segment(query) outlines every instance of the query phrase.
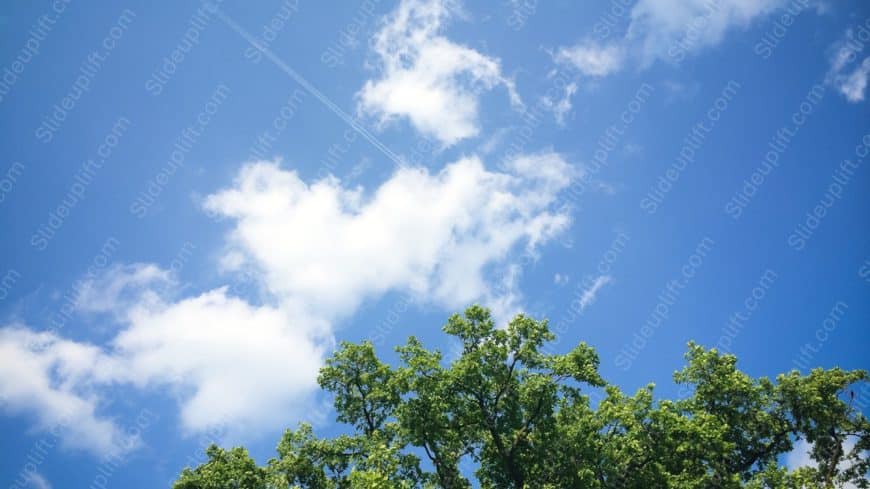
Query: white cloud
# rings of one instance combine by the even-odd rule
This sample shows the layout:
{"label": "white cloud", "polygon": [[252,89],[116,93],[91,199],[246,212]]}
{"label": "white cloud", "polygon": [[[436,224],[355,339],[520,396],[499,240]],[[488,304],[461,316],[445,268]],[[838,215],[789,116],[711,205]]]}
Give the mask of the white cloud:
{"label": "white cloud", "polygon": [[812,449],[812,445],[805,440],[802,439],[797,441],[794,445],[792,451],[786,454],[785,461],[786,466],[791,470],[797,469],[803,467],[815,467],[817,466],[816,462],[812,460],[810,453]]}
{"label": "white cloud", "polygon": [[[843,95],[849,102],[856,103],[864,100],[870,74],[870,56],[866,57],[859,63],[855,63],[864,49],[864,43],[855,40],[855,31],[848,29],[842,40],[837,42],[833,47],[829,70],[825,81]],[[859,27],[864,30],[864,25]]]}
{"label": "white cloud", "polygon": [[27,477],[27,481],[28,487],[31,487],[35,489],[52,489],[52,485],[48,481],[43,475],[39,473],[34,471],[29,473]]}
{"label": "white cloud", "polygon": [[371,194],[358,187],[348,189],[332,176],[309,184],[275,162],[256,162],[245,165],[232,186],[206,198],[206,209],[230,219],[232,225],[221,261],[225,267],[253,274],[264,292],[258,304],[231,295],[226,287],[179,299],[172,274],[153,265],[116,266],[89,280],[82,297],[83,310],[114,313],[108,317],[120,323],[119,333],[104,346],[78,343],[16,325],[0,329],[0,397],[7,399],[9,411],[36,414],[39,428],[45,430],[71,412],[68,443],[102,454],[127,441],[116,423],[99,412],[112,386],[131,385],[140,389],[168,389],[179,402],[183,429],[193,432],[220,426],[230,427],[230,437],[240,438],[283,426],[295,419],[310,417],[317,372],[333,342],[334,324],[354,313],[363,301],[395,290],[452,309],[477,301],[490,305],[501,319],[518,310],[522,298],[518,288],[519,267],[514,259],[519,251],[535,256],[539,247],[568,226],[569,218],[563,209],[554,209],[559,192],[571,183],[572,167],[554,152],[522,156],[505,163],[501,171],[488,171],[478,158],[463,158],[437,173],[411,168],[400,169]]}
{"label": "white cloud", "polygon": [[588,284],[581,294],[580,301],[581,310],[585,309],[596,301],[598,292],[606,285],[612,281],[612,277],[608,275],[600,275],[589,283],[589,278],[584,283]]}
{"label": "white cloud", "polygon": [[625,39],[635,45],[643,63],[648,64],[657,59],[679,62],[685,57],[706,48],[718,45],[729,31],[735,28],[745,28],[754,21],[764,17],[786,5],[787,0],[640,0],[631,10],[631,21]]}
{"label": "white cloud", "polygon": [[119,267],[101,282],[111,288],[118,283],[128,284],[117,292],[127,297],[111,311],[122,320],[123,328],[106,347],[60,339],[52,333],[38,333],[21,326],[0,328],[0,392],[12,412],[38,415],[38,427],[44,432],[61,423],[61,435],[71,447],[88,449],[98,455],[121,453],[134,448],[138,440],[125,439],[116,423],[96,412],[108,388],[127,383],[142,388],[170,388],[180,402],[182,426],[188,431],[202,431],[218,426],[226,428],[229,436],[250,435],[304,416],[306,401],[316,388],[316,376],[324,354],[332,343],[329,337],[312,335],[298,317],[274,306],[255,306],[227,295],[226,288],[211,290],[200,295],[173,302],[151,286],[163,286],[162,281],[144,282],[135,280],[141,267]]}
{"label": "white cloud", "polygon": [[620,69],[624,58],[624,50],[622,46],[615,44],[601,45],[586,41],[571,47],[563,47],[558,49],[554,56],[554,60],[558,63],[572,66],[584,75],[592,77],[600,77],[608,75]]}
{"label": "white cloud", "polygon": [[672,80],[665,80],[660,85],[664,92],[666,92],[665,104],[670,105],[678,101],[689,100],[697,96],[700,91],[700,83],[696,82],[685,83]]}
{"label": "white cloud", "polygon": [[632,8],[629,16],[630,20],[623,38],[605,45],[585,40],[573,46],[558,49],[555,58],[556,62],[571,65],[587,76],[600,77],[615,73],[628,64],[626,58],[636,59],[639,66],[645,67],[659,60],[677,64],[705,49],[719,45],[730,31],[747,27],[753,23],[793,3],[792,8],[799,7],[798,12],[814,0],[639,0]]}
{"label": "white cloud", "polygon": [[865,94],[868,81],[868,76],[870,76],[870,57],[867,57],[854,71],[843,79],[838,88],[845,97],[851,102],[862,102],[865,98]]}
{"label": "white cloud", "polygon": [[477,153],[481,155],[486,156],[494,152],[503,142],[511,131],[511,129],[503,127],[492,132],[477,148]]}
{"label": "white cloud", "polygon": [[123,366],[116,380],[131,382],[141,387],[167,385],[177,389],[182,404],[181,419],[186,430],[201,431],[226,423],[231,434],[250,433],[279,426],[289,418],[300,417],[307,398],[316,387],[316,375],[328,343],[308,333],[306,326],[298,323],[299,319],[276,307],[252,305],[240,299],[227,296],[226,289],[222,288],[173,303],[137,306],[129,311],[128,327],[112,341],[113,354]]}
{"label": "white cloud", "polygon": [[[589,41],[585,41],[570,47],[562,47],[552,54],[552,58],[557,64],[570,67],[586,77],[591,78],[600,78],[611,74],[621,69],[625,58],[625,48],[619,43],[601,44]],[[554,116],[558,125],[565,126],[565,116],[573,109],[572,98],[578,90],[579,86],[576,81],[566,85],[561,99],[557,100],[553,97],[544,96],[540,99],[543,106],[553,111]],[[555,69],[549,76],[555,75]]]}
{"label": "white cloud", "polygon": [[68,447],[89,450],[97,456],[118,455],[134,448],[138,443],[138,439],[129,437],[111,420],[97,413],[103,401],[94,388],[94,384],[106,380],[114,365],[97,347],[62,339],[51,333],[37,333],[18,325],[0,328],[0,387],[0,394],[6,401],[5,410],[11,414],[32,416],[38,430],[58,434]]}
{"label": "white cloud", "polygon": [[518,157],[506,164],[504,173],[487,171],[479,158],[464,158],[433,174],[418,168],[402,168],[366,199],[361,188],[345,188],[333,177],[308,185],[296,173],[271,162],[256,162],[243,168],[233,187],[207,198],[206,208],[237,221],[229,239],[233,256],[246,256],[245,264],[263,272],[268,290],[288,306],[307,315],[332,319],[353,312],[362,300],[397,288],[454,308],[492,294],[485,277],[486,267],[506,260],[510,251],[523,241],[530,250],[567,226],[568,215],[548,210],[559,191],[570,183],[571,167],[557,155],[550,153]]}
{"label": "white cloud", "polygon": [[[809,443],[804,438],[794,443],[793,449],[785,455],[785,465],[790,470],[795,470],[802,467],[809,467],[816,468],[818,465],[816,461],[812,459],[811,454],[813,448],[813,444]],[[855,445],[855,437],[849,437],[844,442],[843,446],[845,453],[850,453],[853,449]],[[858,489],[853,483],[847,483],[840,486],[844,489]],[[849,467],[848,462],[844,461],[839,464],[838,468],[843,470]]]}
{"label": "white cloud", "polygon": [[506,326],[513,317],[521,311],[521,306],[522,298],[518,288],[519,280],[522,273],[522,268],[519,264],[513,263],[503,268],[500,280],[495,278],[494,290],[490,290],[483,299],[492,312],[496,324]]}
{"label": "white cloud", "polygon": [[170,284],[171,278],[170,273],[153,264],[138,264],[114,265],[98,274],[79,283],[75,300],[76,307],[79,311],[104,313],[117,311],[121,302],[137,301],[143,298],[139,296],[126,297],[125,293],[134,290],[138,290],[142,287],[148,285],[152,287],[159,283]]}
{"label": "white cloud", "polygon": [[564,95],[560,100],[556,101],[551,98],[546,96],[541,99],[543,106],[553,111],[557,124],[564,127],[565,121],[565,116],[571,111],[572,107],[571,99],[578,89],[578,83],[572,82],[565,87]]}
{"label": "white cloud", "polygon": [[396,118],[407,117],[415,129],[426,135],[431,136],[448,146],[479,133],[478,110],[480,93],[502,84],[507,90],[514,106],[522,105],[511,81],[502,75],[499,60],[485,56],[471,48],[454,43],[439,33],[453,13],[449,7],[455,3],[442,0],[403,0],[397,9],[387,17],[382,28],[374,37],[373,48],[379,60],[380,79],[367,81],[357,95],[359,111],[377,117],[384,123]]}

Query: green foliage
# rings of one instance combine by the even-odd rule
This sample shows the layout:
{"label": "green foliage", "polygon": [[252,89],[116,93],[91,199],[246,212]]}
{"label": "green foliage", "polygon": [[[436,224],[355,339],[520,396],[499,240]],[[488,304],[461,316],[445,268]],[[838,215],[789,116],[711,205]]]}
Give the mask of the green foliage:
{"label": "green foliage", "polygon": [[[277,448],[278,456],[259,468],[242,447],[226,451],[212,445],[208,450],[209,461],[194,469],[184,469],[174,489],[262,488],[347,489],[473,488],[728,489],[869,487],[870,422],[854,407],[850,389],[867,380],[867,372],[817,369],[804,376],[795,371],[771,379],[753,378],[737,369],[735,357],[690,344],[684,367],[673,378],[692,394],[677,400],[657,399],[652,384],[629,395],[600,378],[598,354],[583,342],[566,354],[546,354],[545,343],[554,339],[546,323],[520,314],[504,329],[496,328],[488,310],[473,305],[462,315],[451,315],[443,330],[461,343],[461,355],[448,365],[438,351],[428,350],[413,336],[399,349],[400,365],[392,367],[379,360],[371,343],[343,343],[321,371],[318,383],[334,396],[338,421],[352,425],[354,433],[331,439],[318,439],[308,424],[286,432]],[[801,439],[811,444],[813,465],[789,471],[781,462]],[[603,392],[603,398],[593,407],[588,394]]]}
{"label": "green foliage", "polygon": [[195,469],[185,469],[174,485],[174,489],[236,489],[240,488],[253,489],[267,489],[267,470],[257,466],[255,462],[244,448],[234,448],[230,450],[224,450],[212,444],[206,451],[209,460]]}

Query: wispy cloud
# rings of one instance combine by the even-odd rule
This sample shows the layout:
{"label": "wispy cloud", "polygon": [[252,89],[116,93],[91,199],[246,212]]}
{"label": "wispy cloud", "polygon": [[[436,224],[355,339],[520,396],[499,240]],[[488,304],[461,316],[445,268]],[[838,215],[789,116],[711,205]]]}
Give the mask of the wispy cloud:
{"label": "wispy cloud", "polygon": [[76,288],[77,292],[75,300],[76,307],[79,311],[101,313],[118,311],[120,303],[131,301],[142,300],[139,296],[125,297],[125,293],[145,285],[155,286],[159,283],[168,284],[173,280],[170,273],[153,264],[128,264],[126,265],[114,265],[79,283]]}
{"label": "wispy cloud", "polygon": [[543,106],[553,111],[554,116],[558,125],[563,126],[565,125],[565,117],[570,112],[573,107],[571,101],[571,99],[578,89],[578,85],[576,82],[572,82],[565,87],[563,97],[557,101],[545,96],[541,100]]}
{"label": "wispy cloud", "polygon": [[585,288],[580,295],[580,302],[581,310],[585,309],[589,306],[594,303],[597,298],[598,292],[606,285],[612,281],[612,277],[608,275],[601,275],[593,279],[588,279],[584,281]]}
{"label": "wispy cloud", "polygon": [[554,55],[554,60],[558,63],[571,65],[585,76],[600,77],[608,75],[621,69],[624,58],[624,48],[617,44],[609,44],[603,45],[589,41],[585,41],[573,46],[559,48]]}
{"label": "wispy cloud", "polygon": [[858,62],[866,44],[856,39],[854,29],[848,29],[841,40],[833,45],[831,50],[830,67],[826,77],[826,82],[844,96],[849,102],[858,103],[864,100],[870,74],[870,56],[865,56],[862,61]]}
{"label": "wispy cloud", "polygon": [[52,486],[44,476],[38,472],[33,471],[29,473],[27,480],[28,486],[34,489],[52,489]]}
{"label": "wispy cloud", "polygon": [[730,31],[746,27],[786,6],[788,0],[685,0],[681,1],[661,0],[639,0],[631,9],[624,35],[616,39],[596,41],[585,39],[572,46],[557,49],[556,61],[568,65],[573,65],[582,75],[598,77],[616,73],[626,66],[628,59],[636,60],[635,66],[646,67],[658,60],[676,64],[706,49],[719,45]]}
{"label": "wispy cloud", "polygon": [[706,49],[720,44],[731,30],[744,28],[787,5],[787,0],[685,0],[677,2],[666,0],[640,0],[631,10],[631,21],[625,39],[637,53],[642,63],[649,64],[656,60],[663,60],[679,63],[685,58]]}

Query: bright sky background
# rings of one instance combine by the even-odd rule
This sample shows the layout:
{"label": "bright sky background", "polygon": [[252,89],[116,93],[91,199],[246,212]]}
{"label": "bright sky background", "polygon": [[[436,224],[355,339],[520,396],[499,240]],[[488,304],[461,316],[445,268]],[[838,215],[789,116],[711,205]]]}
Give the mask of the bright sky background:
{"label": "bright sky background", "polygon": [[817,367],[869,368],[870,283],[868,75],[870,71],[870,8],[864,0],[664,0],[451,2],[415,0],[219,2],[111,2],[54,1],[5,3],[0,9],[0,371],[1,487],[167,487],[183,466],[202,461],[202,447],[212,441],[245,444],[260,461],[269,457],[283,429],[308,420],[324,435],[336,434],[330,403],[316,388],[316,372],[337,341],[372,339],[386,359],[410,334],[450,353],[440,328],[448,315],[476,301],[491,306],[501,321],[519,311],[550,319],[561,352],[583,339],[600,351],[603,377],[629,391],[653,381],[662,396],[681,395],[670,379],[689,340],[734,353],[753,376]]}

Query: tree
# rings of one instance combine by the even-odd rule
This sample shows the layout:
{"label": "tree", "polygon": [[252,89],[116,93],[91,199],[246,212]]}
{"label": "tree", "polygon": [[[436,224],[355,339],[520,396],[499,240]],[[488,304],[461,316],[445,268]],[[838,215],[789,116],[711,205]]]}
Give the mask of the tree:
{"label": "tree", "polygon": [[[393,367],[379,360],[372,343],[344,343],[326,363],[318,379],[321,386],[334,395],[337,420],[350,425],[351,433],[331,439],[318,439],[308,424],[286,432],[278,446],[278,456],[259,468],[241,447],[225,451],[214,446],[208,449],[209,461],[194,469],[185,469],[174,489],[253,488],[277,487],[307,489],[444,488],[554,489],[575,488],[620,489],[672,488],[676,489],[801,488],[869,487],[870,422],[853,404],[850,388],[867,381],[867,372],[815,369],[805,376],[794,370],[775,379],[753,378],[737,369],[735,357],[690,343],[684,368],[673,375],[676,382],[686,386],[691,394],[681,400],[656,399],[653,384],[629,395],[600,378],[598,353],[582,342],[566,354],[546,354],[544,345],[555,338],[545,322],[519,314],[503,330],[496,327],[488,309],[472,305],[463,315],[452,315],[443,330],[461,343],[461,355],[448,364],[439,351],[428,350],[414,336],[398,349],[400,365]],[[790,470],[780,463],[800,439],[811,444],[813,465]],[[590,393],[604,391],[598,403],[590,402]]]}
{"label": "tree", "polygon": [[209,460],[195,469],[186,468],[174,485],[174,489],[211,489],[240,488],[263,489],[267,487],[267,471],[263,468],[257,466],[255,462],[244,448],[234,448],[230,450],[224,450],[212,444],[206,451]]}

